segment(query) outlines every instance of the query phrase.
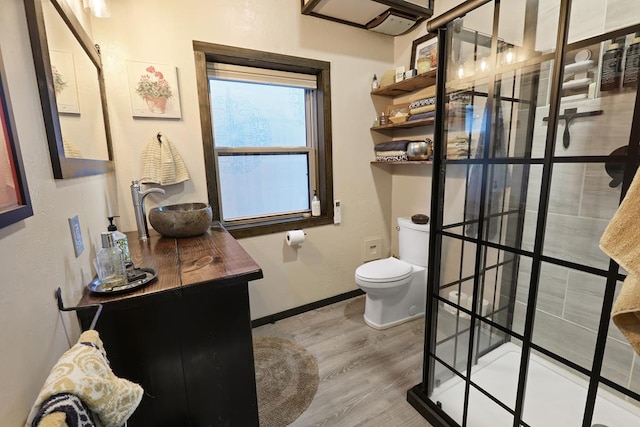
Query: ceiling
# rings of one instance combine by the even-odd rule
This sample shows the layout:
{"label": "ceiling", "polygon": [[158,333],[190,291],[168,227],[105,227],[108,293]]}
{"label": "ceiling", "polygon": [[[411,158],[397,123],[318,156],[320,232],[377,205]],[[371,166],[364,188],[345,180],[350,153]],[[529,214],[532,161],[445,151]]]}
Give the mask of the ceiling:
{"label": "ceiling", "polygon": [[302,14],[313,16],[341,23],[390,35],[399,35],[409,30],[419,23],[432,16],[433,0],[302,0]]}

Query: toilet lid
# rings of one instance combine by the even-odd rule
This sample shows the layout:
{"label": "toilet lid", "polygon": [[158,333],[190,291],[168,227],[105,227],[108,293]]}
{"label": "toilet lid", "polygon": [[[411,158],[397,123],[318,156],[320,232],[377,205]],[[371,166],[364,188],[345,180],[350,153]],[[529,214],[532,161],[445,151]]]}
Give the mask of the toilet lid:
{"label": "toilet lid", "polygon": [[413,271],[412,265],[392,257],[390,257],[385,259],[373,261],[360,266],[356,270],[356,275],[364,281],[375,282],[397,281],[409,277]]}

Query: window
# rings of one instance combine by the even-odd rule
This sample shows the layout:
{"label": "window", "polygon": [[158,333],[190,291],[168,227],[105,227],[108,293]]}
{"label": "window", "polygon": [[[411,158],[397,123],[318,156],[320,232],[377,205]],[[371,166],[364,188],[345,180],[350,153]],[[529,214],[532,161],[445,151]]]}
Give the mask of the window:
{"label": "window", "polygon": [[[234,236],[239,237],[277,232],[291,229],[332,223],[333,219],[329,75],[329,64],[325,62],[198,42],[194,42],[201,112],[202,130],[209,200],[214,210],[214,219],[222,222]],[[321,217],[309,217],[311,198],[315,190],[321,201]]]}

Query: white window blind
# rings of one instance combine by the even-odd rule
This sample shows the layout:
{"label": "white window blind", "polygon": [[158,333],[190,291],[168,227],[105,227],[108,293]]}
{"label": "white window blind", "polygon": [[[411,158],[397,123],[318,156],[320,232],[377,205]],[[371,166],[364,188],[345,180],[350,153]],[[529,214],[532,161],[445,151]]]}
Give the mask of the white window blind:
{"label": "white window blind", "polygon": [[209,63],[207,68],[209,76],[216,79],[246,82],[298,87],[308,89],[317,89],[317,79],[315,75],[290,72],[250,67],[219,63]]}

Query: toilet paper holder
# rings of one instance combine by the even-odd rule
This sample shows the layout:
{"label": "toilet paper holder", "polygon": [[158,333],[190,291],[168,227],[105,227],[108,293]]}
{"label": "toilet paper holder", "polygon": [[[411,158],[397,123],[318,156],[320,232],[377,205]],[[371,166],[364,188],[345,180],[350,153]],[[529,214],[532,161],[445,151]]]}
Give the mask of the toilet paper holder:
{"label": "toilet paper holder", "polygon": [[301,245],[305,241],[307,233],[302,230],[291,230],[286,233],[285,240],[287,245],[290,246],[297,246]]}

